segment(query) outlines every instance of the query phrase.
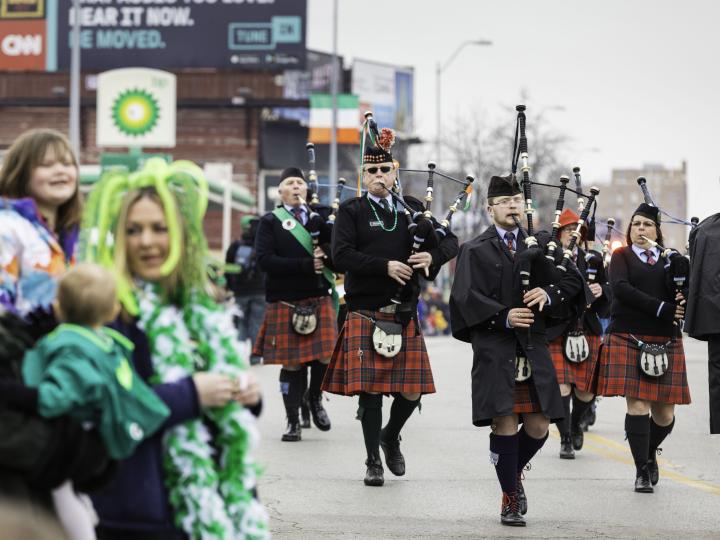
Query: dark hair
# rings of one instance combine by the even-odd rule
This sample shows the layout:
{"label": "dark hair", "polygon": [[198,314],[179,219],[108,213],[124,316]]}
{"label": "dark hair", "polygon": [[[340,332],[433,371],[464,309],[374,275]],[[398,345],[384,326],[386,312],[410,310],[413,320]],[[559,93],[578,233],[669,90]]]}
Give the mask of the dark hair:
{"label": "dark hair", "polygon": [[[657,236],[656,242],[659,244],[664,246],[662,231],[660,225],[657,223],[653,222],[655,226],[656,230]],[[631,246],[632,244],[630,233],[631,228],[634,216],[636,215],[633,215],[630,220],[627,227],[626,232],[626,242],[627,246]],[[648,219],[653,220],[650,218],[646,218]]]}

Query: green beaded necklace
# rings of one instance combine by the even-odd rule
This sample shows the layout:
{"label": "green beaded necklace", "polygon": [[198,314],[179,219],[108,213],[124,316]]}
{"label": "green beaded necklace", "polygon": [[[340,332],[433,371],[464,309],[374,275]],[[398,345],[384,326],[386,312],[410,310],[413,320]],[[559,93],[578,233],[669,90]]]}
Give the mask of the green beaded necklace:
{"label": "green beaded necklace", "polygon": [[392,204],[392,208],[394,216],[394,220],[393,224],[391,228],[386,228],[383,221],[376,211],[375,207],[372,202],[368,195],[366,195],[370,206],[373,212],[383,231],[388,232],[393,232],[397,226],[398,218],[398,213],[396,207]]}

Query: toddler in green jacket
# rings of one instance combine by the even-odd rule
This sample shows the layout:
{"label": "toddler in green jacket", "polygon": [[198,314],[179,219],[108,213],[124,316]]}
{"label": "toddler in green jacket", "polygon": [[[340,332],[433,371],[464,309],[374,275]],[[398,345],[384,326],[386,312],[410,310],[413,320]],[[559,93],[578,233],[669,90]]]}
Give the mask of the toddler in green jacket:
{"label": "toddler in green jacket", "polygon": [[38,413],[48,418],[69,414],[80,421],[93,423],[97,428],[110,456],[115,459],[123,459],[131,455],[138,444],[157,430],[169,415],[169,409],[134,371],[131,361],[133,343],[117,332],[103,326],[115,319],[119,312],[119,304],[116,298],[116,282],[112,273],[98,265],[83,263],[72,268],[60,279],[54,306],[56,316],[62,323],[58,328],[38,342],[35,347],[26,353],[23,364],[23,376],[27,385],[38,388]]}

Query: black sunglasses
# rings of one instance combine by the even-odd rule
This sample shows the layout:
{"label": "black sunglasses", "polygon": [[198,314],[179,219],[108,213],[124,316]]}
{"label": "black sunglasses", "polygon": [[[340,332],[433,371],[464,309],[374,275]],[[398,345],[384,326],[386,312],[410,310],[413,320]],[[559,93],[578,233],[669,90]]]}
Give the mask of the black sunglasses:
{"label": "black sunglasses", "polygon": [[389,166],[382,166],[380,167],[374,166],[364,169],[370,174],[376,174],[379,170],[383,173],[385,174],[391,171],[393,167]]}

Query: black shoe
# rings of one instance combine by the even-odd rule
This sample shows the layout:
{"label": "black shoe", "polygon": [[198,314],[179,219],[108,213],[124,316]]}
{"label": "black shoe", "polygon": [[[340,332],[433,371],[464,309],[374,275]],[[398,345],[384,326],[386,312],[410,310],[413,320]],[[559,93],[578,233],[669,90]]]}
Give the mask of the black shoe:
{"label": "black shoe", "polygon": [[365,463],[367,467],[364,483],[367,486],[383,486],[384,482],[384,477],[383,475],[384,471],[379,456],[368,457]]}
{"label": "black shoe", "polygon": [[579,425],[575,426],[571,426],[571,438],[572,446],[575,451],[578,451],[582,449],[584,442],[584,433],[582,427]]}
{"label": "black shoe", "polygon": [[303,396],[301,403],[301,427],[304,429],[308,429],[311,427],[310,414],[309,402],[308,391],[306,391]]}
{"label": "black shoe", "polygon": [[561,459],[575,459],[575,453],[571,442],[571,438],[568,434],[568,436],[561,436],[561,446],[559,455]]}
{"label": "black shoe", "polygon": [[526,526],[526,522],[520,513],[517,493],[508,494],[503,491],[501,507],[501,524],[509,526]]}
{"label": "black shoe", "polygon": [[331,423],[329,417],[322,404],[322,392],[317,396],[309,396],[309,406],[313,421],[317,428],[323,431],[327,431],[331,429]]}
{"label": "black shoe", "polygon": [[[650,458],[647,463],[647,467],[649,472],[649,476],[652,486],[658,485],[659,479],[659,469],[657,461],[657,457],[654,453]],[[658,456],[661,453],[662,449],[658,448],[657,452]]]}
{"label": "black shoe", "polygon": [[289,421],[285,432],[282,436],[281,440],[289,442],[296,442],[301,440],[301,432],[302,430],[299,421]]}
{"label": "black shoe", "polygon": [[522,483],[523,475],[522,471],[518,473],[517,482],[517,495],[519,511],[521,515],[526,515],[528,508],[528,503],[524,487]]}
{"label": "black shoe", "polygon": [[405,462],[404,457],[400,450],[400,435],[395,441],[387,441],[384,436],[385,432],[382,429],[380,439],[380,445],[384,453],[386,465],[393,475],[398,476],[403,476],[405,473]]}
{"label": "black shoe", "polygon": [[634,491],[641,493],[653,493],[654,491],[650,479],[650,473],[647,465],[644,465],[638,472],[636,477]]}

